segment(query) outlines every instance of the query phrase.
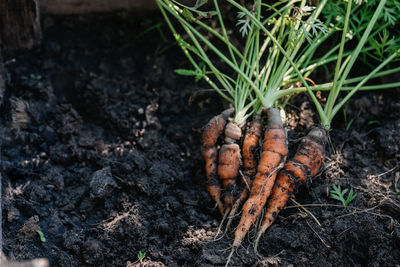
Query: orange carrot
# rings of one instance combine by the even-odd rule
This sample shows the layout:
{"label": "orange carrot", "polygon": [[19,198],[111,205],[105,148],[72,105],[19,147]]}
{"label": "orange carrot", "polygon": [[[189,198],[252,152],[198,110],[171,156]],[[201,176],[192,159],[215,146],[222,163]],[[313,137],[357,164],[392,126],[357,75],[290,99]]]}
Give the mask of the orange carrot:
{"label": "orange carrot", "polygon": [[218,176],[222,180],[224,191],[224,197],[225,211],[224,218],[221,223],[221,225],[228,214],[236,197],[237,191],[237,187],[236,183],[237,177],[239,173],[239,169],[241,162],[240,146],[235,143],[241,139],[242,135],[241,127],[232,122],[230,122],[226,125],[224,133],[226,135],[224,140],[226,144],[221,147],[219,154]]}
{"label": "orange carrot", "polygon": [[227,231],[229,227],[232,222],[233,218],[241,204],[248,196],[249,188],[251,188],[252,182],[257,170],[257,157],[256,152],[261,134],[262,127],[259,114],[255,116],[248,129],[245,135],[242,148],[243,158],[244,176],[239,180],[243,182],[244,186],[239,198],[237,199],[230,212],[228,223],[227,221],[225,232]]}
{"label": "orange carrot", "polygon": [[242,211],[242,216],[238,227],[235,232],[235,236],[231,252],[226,263],[228,264],[234,252],[240,245],[244,237],[261,212],[264,205],[269,195],[275,180],[277,172],[284,164],[288,150],[286,134],[278,110],[274,108],[267,109],[268,117],[267,127],[265,131],[261,159],[260,159],[256,176],[253,182],[249,197],[243,206]]}
{"label": "orange carrot", "polygon": [[231,144],[224,144],[221,148],[219,152],[218,171],[218,177],[222,180],[224,191],[225,189],[224,195],[224,199],[225,209],[230,209],[234,201],[234,195],[237,190],[236,185],[236,179],[238,175],[239,171],[240,161],[241,156],[240,155],[240,149],[238,144],[233,143]]}
{"label": "orange carrot", "polygon": [[255,245],[255,250],[257,251],[258,242],[263,233],[265,232],[274,221],[281,209],[285,206],[287,201],[298,183],[303,183],[308,179],[310,179],[316,175],[320,168],[324,159],[325,153],[324,149],[326,141],[326,135],[324,130],[320,128],[313,128],[307,136],[302,139],[298,149],[293,159],[286,163],[279,173],[275,184],[272,190],[271,196],[268,202],[266,213],[262,224],[257,234]]}
{"label": "orange carrot", "polygon": [[202,137],[202,153],[205,161],[206,181],[206,186],[209,193],[214,201],[216,202],[220,212],[223,214],[224,212],[224,208],[223,204],[220,199],[222,190],[218,177],[217,172],[217,156],[218,156],[216,144],[218,139],[225,127],[227,120],[234,110],[235,109],[231,108],[224,111],[220,114],[211,119],[205,127]]}
{"label": "orange carrot", "polygon": [[256,151],[258,148],[259,139],[261,135],[261,129],[262,127],[259,115],[256,115],[253,120],[245,136],[243,143],[243,158],[244,170],[245,182],[250,183],[257,170],[257,158]]}
{"label": "orange carrot", "polygon": [[219,178],[222,180],[224,192],[223,194],[224,204],[224,209],[223,218],[218,228],[215,238],[218,236],[226,218],[227,218],[230,211],[234,202],[237,197],[238,189],[236,183],[237,178],[239,174],[239,170],[241,162],[240,146],[235,143],[240,140],[242,135],[241,127],[230,121],[226,126],[224,131],[225,137],[225,144],[221,147],[219,152],[218,173]]}

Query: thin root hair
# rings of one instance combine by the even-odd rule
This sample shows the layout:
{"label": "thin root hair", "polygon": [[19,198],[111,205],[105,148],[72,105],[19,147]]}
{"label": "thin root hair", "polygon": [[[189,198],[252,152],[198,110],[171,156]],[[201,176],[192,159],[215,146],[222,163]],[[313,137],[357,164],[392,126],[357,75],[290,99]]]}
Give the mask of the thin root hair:
{"label": "thin root hair", "polygon": [[244,175],[242,171],[240,169],[239,172],[242,179],[246,185],[246,186],[249,191],[249,193],[251,189],[248,183],[247,184],[247,180],[246,180]]}

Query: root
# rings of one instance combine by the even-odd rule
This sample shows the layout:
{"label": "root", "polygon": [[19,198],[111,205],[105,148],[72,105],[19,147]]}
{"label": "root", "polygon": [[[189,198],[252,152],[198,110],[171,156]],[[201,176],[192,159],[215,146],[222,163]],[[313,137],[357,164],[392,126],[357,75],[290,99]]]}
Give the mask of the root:
{"label": "root", "polygon": [[217,230],[217,232],[214,238],[214,241],[218,241],[218,240],[222,239],[226,232],[225,230],[224,232],[219,238],[218,235],[222,232],[222,228],[225,221],[228,216],[228,214],[230,214],[231,209],[228,208],[225,212],[221,221]]}
{"label": "root", "polygon": [[236,247],[232,247],[232,249],[228,257],[226,262],[225,267],[228,267],[234,252],[236,251]]}
{"label": "root", "polygon": [[258,247],[259,241],[265,231],[261,231],[261,227],[262,227],[263,220],[266,210],[265,208],[264,208],[261,213],[259,217],[258,216],[257,231],[256,238],[253,244],[255,253],[258,257],[263,258],[263,256],[262,255],[258,253]]}
{"label": "root", "polygon": [[259,241],[262,235],[263,234],[258,233],[256,238],[254,242],[254,251],[257,256],[262,258],[262,254],[261,256],[258,252],[258,247]]}
{"label": "root", "polygon": [[248,191],[250,192],[251,189],[249,184],[242,171],[239,170],[239,173],[242,179],[245,184]]}
{"label": "root", "polygon": [[249,184],[243,173],[240,170],[239,172],[241,177],[246,186],[246,187],[242,193],[241,194],[241,195],[236,201],[232,207],[232,208],[229,214],[228,219],[224,233],[225,235],[227,231],[228,231],[231,224],[236,215],[236,213],[242,203],[247,197],[243,197],[243,194],[247,194],[245,195],[247,196],[251,189]]}
{"label": "root", "polygon": [[240,198],[238,199],[237,199],[230,212],[229,215],[228,219],[224,233],[225,234],[226,234],[235,216],[236,212],[240,206],[240,205],[242,201]]}

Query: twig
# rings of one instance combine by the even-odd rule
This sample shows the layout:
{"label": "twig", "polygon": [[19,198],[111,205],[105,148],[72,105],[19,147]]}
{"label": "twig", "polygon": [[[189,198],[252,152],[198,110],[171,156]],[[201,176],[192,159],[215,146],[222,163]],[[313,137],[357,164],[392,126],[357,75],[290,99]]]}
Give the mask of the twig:
{"label": "twig", "polygon": [[398,166],[396,166],[391,169],[385,172],[379,174],[373,175],[369,175],[369,177],[375,177],[377,178],[385,175],[392,172],[397,169]]}
{"label": "twig", "polygon": [[311,226],[307,220],[305,220],[310,229],[312,230],[321,241],[327,248],[331,248],[331,246],[324,241],[321,237]]}
{"label": "twig", "polygon": [[[391,216],[383,214],[371,212],[370,211],[375,209],[381,206],[381,204],[379,204],[373,207],[367,209],[363,209],[355,207],[346,207],[341,205],[331,204],[320,203],[316,204],[310,203],[312,204],[303,204],[300,206],[307,207],[329,207],[346,208],[350,208],[358,211],[349,214],[341,215],[334,218],[339,218],[364,212],[380,217],[384,217],[389,218],[392,220],[394,219]],[[293,206],[288,206],[284,208],[286,209],[295,208],[299,208],[299,205],[295,205]]]}
{"label": "twig", "polygon": [[317,218],[307,209],[301,204],[297,202],[297,201],[292,198],[290,198],[292,202],[293,201],[297,206],[298,207],[300,207],[302,209],[313,218],[316,223],[321,227],[321,225]]}

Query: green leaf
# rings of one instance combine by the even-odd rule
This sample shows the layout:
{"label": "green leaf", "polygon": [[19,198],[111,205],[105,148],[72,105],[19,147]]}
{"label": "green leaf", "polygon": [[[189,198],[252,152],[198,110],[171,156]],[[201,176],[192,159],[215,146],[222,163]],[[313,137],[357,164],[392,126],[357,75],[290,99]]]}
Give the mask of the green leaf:
{"label": "green leaf", "polygon": [[186,76],[195,76],[195,82],[197,82],[203,78],[205,74],[206,70],[204,65],[202,71],[195,70],[181,69],[176,69],[173,71],[179,75]]}
{"label": "green leaf", "polygon": [[384,21],[385,21],[392,25],[395,25],[397,20],[396,14],[397,14],[396,10],[387,7],[383,9],[383,13]]}
{"label": "green leaf", "polygon": [[42,241],[43,243],[46,242],[46,239],[42,231],[38,230],[35,231],[38,233],[41,243]]}
{"label": "green leaf", "polygon": [[374,124],[379,124],[379,121],[377,120],[371,120],[373,121],[368,121],[367,124],[367,126]]}
{"label": "green leaf", "polygon": [[243,12],[238,12],[237,14],[237,18],[239,19],[237,23],[236,22],[236,26],[240,26],[240,28],[239,30],[243,37],[244,37],[248,34],[251,29],[250,21],[251,23],[251,21],[249,17]]}
{"label": "green leaf", "polygon": [[199,74],[199,72],[195,70],[181,69],[175,69],[174,72],[180,75],[185,76],[195,76]]}
{"label": "green leaf", "polygon": [[139,251],[137,254],[138,260],[142,263],[144,259],[146,256],[146,252]]}
{"label": "green leaf", "polygon": [[[341,189],[340,185],[337,186],[333,184],[332,186],[333,190],[330,190],[330,197],[333,199],[340,201],[345,207],[349,205],[355,198],[358,195],[354,193],[352,189],[350,189],[350,191],[347,189],[341,190]],[[349,192],[346,199],[345,197],[345,194],[349,191]]]}
{"label": "green leaf", "polygon": [[346,207],[350,202],[354,200],[357,195],[358,194],[353,193],[353,190],[351,189],[345,202],[346,206],[345,204]]}
{"label": "green leaf", "polygon": [[356,118],[352,118],[346,126],[346,131],[349,131],[350,128],[355,119]]}

